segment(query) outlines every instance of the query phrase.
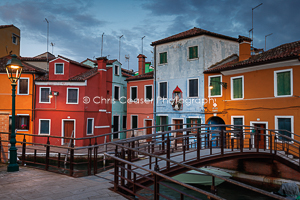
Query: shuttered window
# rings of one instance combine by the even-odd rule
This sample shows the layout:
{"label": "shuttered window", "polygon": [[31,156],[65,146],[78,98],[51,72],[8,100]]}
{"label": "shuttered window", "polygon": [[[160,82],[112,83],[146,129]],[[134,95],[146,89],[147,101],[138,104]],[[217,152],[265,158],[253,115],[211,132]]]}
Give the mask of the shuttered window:
{"label": "shuttered window", "polygon": [[210,96],[217,96],[221,95],[221,77],[220,76],[216,77],[210,77],[210,86],[214,87],[211,89],[210,90]]}
{"label": "shuttered window", "polygon": [[189,82],[189,97],[198,97],[198,79],[190,79]]}
{"label": "shuttered window", "polygon": [[233,90],[232,92],[234,94],[232,95],[233,99],[236,99],[243,98],[243,78],[241,77],[237,78],[233,78],[232,81],[233,87],[232,85]]}
{"label": "shuttered window", "polygon": [[18,93],[19,94],[28,94],[28,79],[24,79],[20,78],[18,84],[18,90],[19,88]]}
{"label": "shuttered window", "polygon": [[287,71],[283,72],[277,72],[277,96],[290,95],[291,95],[291,71]]}
{"label": "shuttered window", "polygon": [[72,89],[74,88],[69,88],[67,89],[68,91],[68,96],[67,103],[71,103],[72,105],[72,103],[77,104],[78,102],[78,89],[76,88]]}
{"label": "shuttered window", "polygon": [[118,86],[114,86],[114,99],[115,101],[119,101],[120,97],[120,94],[119,96],[120,92],[120,87]]}
{"label": "shuttered window", "polygon": [[[291,125],[292,127],[291,120],[292,122],[291,118],[281,118],[279,117],[277,118],[278,122],[278,129],[283,131],[279,131],[280,134],[285,135],[289,137],[291,137]],[[279,139],[283,141],[290,141],[290,140],[284,137],[280,136],[279,135]]]}
{"label": "shuttered window", "polygon": [[152,100],[152,85],[148,85],[150,86],[145,86],[145,100]]}
{"label": "shuttered window", "polygon": [[195,47],[189,47],[189,59],[193,59],[198,58],[198,46],[193,46]]}
{"label": "shuttered window", "polygon": [[45,103],[49,103],[50,101],[49,95],[50,91],[50,88],[40,88],[40,102]]}
{"label": "shuttered window", "polygon": [[160,64],[168,63],[167,62],[167,52],[162,53],[158,54],[160,55]]}
{"label": "shuttered window", "polygon": [[[235,117],[237,118],[233,118],[233,124],[236,125],[243,125],[243,118],[241,118]],[[234,126],[234,137],[237,137],[238,133],[243,129],[241,126]]]}
{"label": "shuttered window", "polygon": [[132,125],[132,129],[137,128],[138,128],[138,116],[132,116],[132,120],[131,125]]}
{"label": "shuttered window", "polygon": [[167,82],[163,82],[159,83],[159,96],[162,98],[167,98]]}
{"label": "shuttered window", "polygon": [[93,129],[94,119],[92,118],[88,118],[87,121],[87,135],[92,135],[93,133]]}
{"label": "shuttered window", "polygon": [[40,128],[39,133],[42,134],[50,134],[50,120],[40,120]]}
{"label": "shuttered window", "polygon": [[137,87],[131,87],[130,90],[131,90],[130,93],[130,97],[131,101],[137,101]]}

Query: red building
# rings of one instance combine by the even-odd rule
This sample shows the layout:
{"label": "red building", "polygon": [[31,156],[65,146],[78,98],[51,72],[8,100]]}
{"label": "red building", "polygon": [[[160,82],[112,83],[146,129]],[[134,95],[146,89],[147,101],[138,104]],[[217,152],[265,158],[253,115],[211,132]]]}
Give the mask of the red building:
{"label": "red building", "polygon": [[[72,137],[76,138],[87,137],[95,135],[99,135],[110,132],[111,118],[112,68],[106,68],[107,59],[105,57],[97,58],[98,67],[93,68],[89,66],[74,61],[61,56],[59,56],[49,62],[49,74],[36,79],[36,87],[35,134],[44,135]],[[67,145],[70,141],[57,138],[50,141],[52,145]],[[78,140],[74,142],[76,146],[88,145],[89,141]],[[42,143],[46,142],[46,137],[37,137],[34,142]],[[100,138],[97,143],[103,142],[104,138]]]}
{"label": "red building", "polygon": [[[145,60],[146,56],[139,54],[138,59],[139,57],[139,75],[127,78],[127,109],[127,125],[128,129],[144,127],[149,126],[153,126],[153,101],[154,97],[153,90],[153,71],[151,72],[145,73]],[[152,134],[153,131],[150,128],[146,130],[136,131],[136,135]],[[131,133],[127,133],[127,137],[131,137]]]}

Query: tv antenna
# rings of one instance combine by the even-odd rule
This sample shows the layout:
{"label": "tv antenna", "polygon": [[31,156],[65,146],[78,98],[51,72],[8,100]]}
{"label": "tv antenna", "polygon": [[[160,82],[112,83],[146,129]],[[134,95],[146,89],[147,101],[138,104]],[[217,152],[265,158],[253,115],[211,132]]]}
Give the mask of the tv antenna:
{"label": "tv antenna", "polygon": [[129,69],[129,63],[130,55],[128,54],[129,55],[125,55],[125,63],[127,60],[128,64],[128,71]]}
{"label": "tv antenna", "polygon": [[53,48],[55,45],[56,44],[51,42],[50,45],[51,43],[52,49],[52,55],[53,53]]}

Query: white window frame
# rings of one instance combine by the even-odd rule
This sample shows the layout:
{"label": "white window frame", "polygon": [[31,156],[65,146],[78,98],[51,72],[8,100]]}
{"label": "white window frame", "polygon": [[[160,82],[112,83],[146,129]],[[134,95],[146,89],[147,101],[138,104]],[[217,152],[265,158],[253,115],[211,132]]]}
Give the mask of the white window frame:
{"label": "white window frame", "polygon": [[[54,68],[54,74],[57,75],[64,75],[64,63],[55,63]],[[63,66],[63,73],[56,73],[56,65],[58,64],[62,64]]]}
{"label": "white window frame", "polygon": [[160,96],[160,83],[167,83],[166,87],[166,91],[167,95],[166,93],[167,97],[165,99],[169,98],[168,97],[168,81],[160,81],[162,82],[158,82],[158,96],[161,100],[162,99],[164,98]]}
{"label": "white window frame", "polygon": [[[24,116],[29,117],[29,125],[28,126],[30,126],[30,115],[28,114],[18,114],[15,116]],[[15,128],[20,132],[21,131],[23,131],[25,132],[29,130],[29,127],[26,128],[28,129],[19,129]],[[8,116],[11,117],[11,116],[12,115]]]}
{"label": "white window frame", "polygon": [[[153,101],[153,85],[149,85],[145,85],[144,88],[144,100],[147,101]],[[147,87],[151,86],[152,99],[148,100],[147,99],[146,97],[148,96],[146,96],[147,92],[146,90],[147,86],[149,86]]]}
{"label": "white window frame", "polygon": [[131,129],[133,129],[132,125],[133,125],[132,121],[133,122],[132,118],[133,120],[133,116],[136,116],[137,118],[137,129],[138,127],[138,115],[132,115],[131,114],[131,119],[130,123]]}
{"label": "white window frame", "polygon": [[[293,70],[292,68],[290,69],[286,69],[282,70],[274,71],[274,96],[276,97],[289,97],[293,96]],[[286,72],[289,71],[290,73],[290,80],[291,90],[291,94],[289,95],[280,95],[278,96],[277,91],[278,93],[277,88],[277,73]]]}
{"label": "white window frame", "polygon": [[[87,122],[86,131],[86,135],[94,135],[94,118],[87,118]],[[88,134],[88,120],[91,119],[92,119],[92,133],[90,134]]]}
{"label": "white window frame", "polygon": [[[121,87],[117,85],[114,85],[114,97],[113,95],[114,101],[119,101],[121,97],[120,96],[120,91]],[[115,94],[116,90],[115,89],[117,86],[119,88],[118,95],[119,98],[117,99],[115,99]]]}
{"label": "white window frame", "polygon": [[[188,52],[187,59],[188,60],[198,60],[199,58],[199,46],[197,45],[192,45],[193,46],[188,46],[187,49],[187,54]],[[194,58],[190,59],[189,56],[189,48],[192,47],[196,47],[197,46],[198,48],[198,53],[197,58]]]}
{"label": "white window frame", "polygon": [[138,99],[138,86],[134,86],[130,86],[130,102],[137,102],[137,100],[133,100],[132,97],[132,92],[131,88],[135,88],[134,87],[136,88],[136,99]]}
{"label": "white window frame", "polygon": [[[243,116],[231,116],[231,125],[235,126],[234,125],[234,118],[242,118],[243,122],[242,126],[243,125],[245,125],[245,117]],[[231,133],[231,137],[234,137],[235,138],[233,133]],[[231,130],[234,130],[232,126]],[[244,130],[244,127],[241,128]],[[244,137],[245,139],[245,134]]]}
{"label": "white window frame", "polygon": [[222,75],[215,75],[211,76],[208,76],[208,91],[209,97],[222,97],[222,93],[223,89],[221,83],[220,83],[219,87],[220,85],[221,91],[221,95],[216,95],[212,96],[211,93],[211,88],[210,90],[209,86],[210,88],[211,78],[218,77],[220,77],[220,82],[222,82]]}
{"label": "white window frame", "polygon": [[[119,70],[120,72],[120,67],[118,65],[114,65],[114,75],[118,75],[119,77],[120,73]],[[117,74],[115,68],[117,67],[118,68],[117,70]]]}
{"label": "white window frame", "polygon": [[[41,135],[51,135],[51,119],[39,119],[39,129],[38,134]],[[40,132],[41,128],[41,120],[45,120],[49,121],[49,134],[43,133]]]}
{"label": "white window frame", "polygon": [[[164,52],[157,53],[159,54],[158,65],[164,65],[168,64],[168,59],[169,61],[168,56],[168,52],[166,51],[162,51]],[[165,63],[160,63],[160,54],[162,54],[163,53],[167,53],[167,62]]]}
{"label": "white window frame", "polygon": [[49,88],[49,92],[51,92],[51,87],[40,87],[39,90],[39,103],[44,103],[51,104],[51,99],[49,96],[49,102],[42,102],[41,99],[41,92],[42,88]]}
{"label": "white window frame", "polygon": [[[187,94],[188,98],[199,98],[199,91],[200,93],[199,88],[199,78],[190,78],[188,79],[187,80]],[[198,85],[197,89],[198,91],[198,96],[192,97],[190,97],[189,88],[190,87],[189,84],[189,80],[194,80],[197,79]]]}
{"label": "white window frame", "polygon": [[[18,44],[17,38],[18,38],[16,35],[12,34],[12,43],[16,45]],[[14,38],[16,38],[16,41],[15,39],[16,42],[14,42]]]}
{"label": "white window frame", "polygon": [[[234,100],[239,100],[244,99],[244,92],[245,94],[244,89],[244,76],[242,75],[243,76],[239,76],[231,77],[231,99]],[[233,95],[234,97],[233,92],[233,80],[235,79],[239,79],[237,78],[242,78],[242,98],[234,98]]]}
{"label": "white window frame", "polygon": [[[68,86],[67,91],[67,93],[66,98],[67,96],[66,100],[66,104],[78,104],[79,98],[79,88],[69,88]],[[78,93],[77,91],[77,102],[75,103],[71,103],[73,102],[69,103],[68,100],[68,90],[71,89],[77,89]]]}
{"label": "white window frame", "polygon": [[[291,133],[291,138],[294,139],[294,133],[293,135],[294,131],[294,116],[284,116],[276,115],[275,118],[275,129],[278,130],[278,118],[290,118],[291,120],[291,131],[292,135]],[[281,143],[282,143],[281,141],[277,140],[276,141],[276,142]],[[290,142],[289,143],[293,144],[291,143],[295,143],[292,141]]]}
{"label": "white window frame", "polygon": [[[29,85],[30,78],[26,77],[22,78],[21,76],[20,79],[18,82],[18,93],[16,94],[21,95],[29,95],[29,87],[30,83]],[[26,94],[20,94],[19,92],[19,88],[20,84],[19,84],[21,79],[27,79],[28,81],[27,89],[28,87],[28,89]]]}

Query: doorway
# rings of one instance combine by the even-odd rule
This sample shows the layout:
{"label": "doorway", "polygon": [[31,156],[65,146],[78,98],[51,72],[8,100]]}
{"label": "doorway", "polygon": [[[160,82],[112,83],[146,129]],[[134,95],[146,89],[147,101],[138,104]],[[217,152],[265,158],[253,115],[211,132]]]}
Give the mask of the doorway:
{"label": "doorway", "polygon": [[[173,119],[173,121],[175,125],[175,130],[182,129],[183,129],[183,119]],[[176,137],[179,137],[183,136],[183,132],[182,131],[178,131],[177,133],[176,131]],[[177,140],[178,143],[182,143],[183,139],[182,138],[180,139]]]}
{"label": "doorway", "polygon": [[[63,137],[70,137],[74,138],[75,137],[74,126],[75,122],[74,124],[74,120],[63,120]],[[70,141],[70,139],[65,138],[64,140],[63,138],[62,145],[69,145]]]}
{"label": "doorway", "polygon": [[255,123],[252,125],[256,128],[258,128],[258,136],[256,133],[254,136],[254,146],[256,149],[257,145],[257,141],[258,143],[259,150],[260,149],[265,149],[266,147],[266,135],[265,137],[266,131],[266,124],[262,123]]}
{"label": "doorway", "polygon": [[[147,127],[152,126],[152,120],[145,120],[145,126]],[[152,133],[152,128],[147,128],[146,131],[146,135],[151,135]],[[150,138],[149,136],[147,139],[147,142],[151,142],[152,140],[151,136]]]}
{"label": "doorway", "polygon": [[[212,134],[208,134],[208,136],[212,142],[212,147],[214,147],[219,146],[220,142],[219,143],[220,138],[220,134],[218,133],[214,133]],[[209,119],[208,124],[213,124],[217,125],[215,124],[225,125],[225,123],[223,119],[219,117],[215,116]],[[214,131],[220,132],[222,129],[225,130],[225,127],[223,126],[218,126],[214,127],[210,127],[209,130],[213,132]],[[226,139],[222,140],[224,141],[224,145],[226,145]],[[208,143],[207,145],[209,145]]]}

